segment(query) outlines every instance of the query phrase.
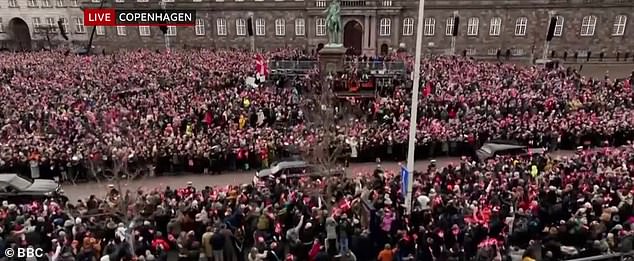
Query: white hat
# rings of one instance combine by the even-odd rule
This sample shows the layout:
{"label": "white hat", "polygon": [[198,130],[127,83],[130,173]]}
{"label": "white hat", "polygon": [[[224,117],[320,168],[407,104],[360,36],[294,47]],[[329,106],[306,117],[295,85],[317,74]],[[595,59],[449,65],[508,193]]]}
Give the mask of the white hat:
{"label": "white hat", "polygon": [[307,224],[306,222],[305,228],[308,229],[312,227],[312,223],[308,222]]}

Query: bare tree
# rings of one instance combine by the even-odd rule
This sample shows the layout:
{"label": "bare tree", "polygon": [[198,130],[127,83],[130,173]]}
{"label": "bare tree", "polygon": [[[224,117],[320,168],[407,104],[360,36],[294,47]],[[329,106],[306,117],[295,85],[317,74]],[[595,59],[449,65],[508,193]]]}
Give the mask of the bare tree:
{"label": "bare tree", "polygon": [[315,131],[315,139],[310,146],[302,149],[304,153],[304,158],[311,163],[320,166],[327,175],[333,174],[329,171],[335,169],[337,161],[340,158],[343,148],[340,144],[337,122],[336,107],[334,103],[335,97],[331,87],[333,80],[329,75],[319,90],[315,90],[306,95],[311,98],[307,100],[304,106],[306,125],[311,129]]}

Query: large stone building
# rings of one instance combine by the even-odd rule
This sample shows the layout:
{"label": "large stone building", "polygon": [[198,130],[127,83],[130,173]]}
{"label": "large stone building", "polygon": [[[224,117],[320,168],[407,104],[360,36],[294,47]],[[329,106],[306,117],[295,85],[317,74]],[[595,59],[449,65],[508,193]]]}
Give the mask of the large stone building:
{"label": "large stone building", "polygon": [[[80,8],[81,0],[0,0],[0,48],[13,49],[37,49],[58,46],[61,44],[81,43],[86,41],[89,35],[83,24],[83,14]],[[59,33],[58,22],[61,18],[69,35],[69,41],[64,40]]]}
{"label": "large stone building", "polygon": [[[623,56],[627,53],[634,57],[634,23],[631,18],[634,13],[634,1],[630,0],[426,0],[423,34],[424,51],[430,53],[465,52],[469,55],[478,56],[496,55],[499,49],[502,54],[524,57],[540,57],[544,49],[550,15],[558,18],[550,48],[549,55],[554,51],[557,56],[565,52],[571,57],[576,53],[581,58],[589,53],[593,56],[603,53],[606,57]],[[313,49],[327,41],[323,11],[329,3],[325,0],[166,0],[166,8],[197,9],[197,26],[169,28],[169,47],[238,48],[261,48],[294,47]],[[370,54],[386,52],[403,44],[410,50],[414,49],[418,4],[416,0],[341,0],[344,29],[344,44]],[[160,48],[166,45],[164,34],[157,27],[110,27],[97,30],[96,44],[108,48]],[[104,7],[157,9],[162,5],[156,0],[106,0]],[[458,35],[452,38],[453,16],[459,16]],[[249,37],[246,23],[252,14],[254,38]],[[96,7],[100,5],[100,0],[90,0],[85,7]]]}

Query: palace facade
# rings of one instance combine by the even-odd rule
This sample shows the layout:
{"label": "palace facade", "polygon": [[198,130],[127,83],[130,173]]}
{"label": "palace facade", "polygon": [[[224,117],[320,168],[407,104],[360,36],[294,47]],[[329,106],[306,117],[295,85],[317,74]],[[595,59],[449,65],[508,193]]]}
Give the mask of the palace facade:
{"label": "palace facade", "polygon": [[[623,56],[627,53],[634,57],[634,1],[630,0],[426,0],[424,9],[423,50],[427,53],[465,53],[472,56],[492,56],[499,52],[519,57],[540,56],[545,48],[545,40],[551,15],[557,17],[553,40],[549,44],[549,54],[562,55],[565,51],[571,58],[575,52],[580,57],[602,53],[607,57]],[[109,50],[124,48],[215,48],[248,48],[266,49],[284,47],[294,47],[312,50],[327,42],[326,29],[323,11],[328,4],[327,0],[164,0],[167,9],[197,9],[196,27],[170,27],[166,36],[156,27],[97,27],[94,45]],[[415,47],[418,1],[406,0],[341,0],[344,45],[369,54],[384,53],[403,45],[411,52]],[[83,8],[104,6],[125,9],[161,9],[160,0],[98,0],[82,3]],[[90,32],[91,28],[82,31],[80,21],[73,16],[69,18],[71,31]],[[253,37],[249,36],[247,23],[251,16],[253,24]],[[452,36],[453,26],[458,27],[457,36]],[[459,23],[454,25],[455,16],[459,17]],[[5,1],[33,1],[29,0],[0,0]],[[4,14],[3,20],[12,19]]]}
{"label": "palace facade", "polygon": [[[19,50],[48,48],[66,44],[70,45],[83,43],[87,41],[89,34],[83,24],[83,14],[80,8],[81,0],[0,0],[0,48],[5,49],[15,49]],[[68,42],[60,36],[58,22],[60,18],[69,38]]]}

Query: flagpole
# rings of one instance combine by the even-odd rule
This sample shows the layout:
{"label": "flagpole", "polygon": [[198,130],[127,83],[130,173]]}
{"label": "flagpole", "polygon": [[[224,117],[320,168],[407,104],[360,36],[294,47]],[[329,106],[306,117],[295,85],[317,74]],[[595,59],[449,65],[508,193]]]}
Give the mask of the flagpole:
{"label": "flagpole", "polygon": [[407,164],[407,170],[409,171],[409,175],[407,175],[407,190],[405,200],[406,214],[411,214],[412,204],[413,181],[415,162],[415,156],[416,134],[417,120],[418,98],[420,83],[422,42],[424,15],[424,6],[425,0],[419,0],[419,5],[418,20],[416,36],[415,59],[413,78],[413,83],[409,132],[409,140]]}

